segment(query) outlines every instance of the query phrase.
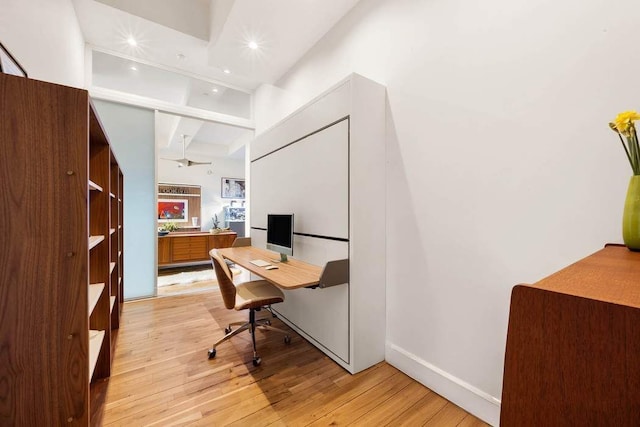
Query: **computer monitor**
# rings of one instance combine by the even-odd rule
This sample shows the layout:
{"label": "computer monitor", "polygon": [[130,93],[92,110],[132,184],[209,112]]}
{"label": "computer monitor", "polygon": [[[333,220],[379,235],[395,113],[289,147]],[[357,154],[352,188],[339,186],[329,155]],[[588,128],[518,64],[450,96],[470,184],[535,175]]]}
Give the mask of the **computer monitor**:
{"label": "computer monitor", "polygon": [[293,255],[293,243],[294,215],[292,214],[268,214],[267,221],[267,249],[275,251],[280,253],[280,259],[283,263],[287,261],[287,255]]}

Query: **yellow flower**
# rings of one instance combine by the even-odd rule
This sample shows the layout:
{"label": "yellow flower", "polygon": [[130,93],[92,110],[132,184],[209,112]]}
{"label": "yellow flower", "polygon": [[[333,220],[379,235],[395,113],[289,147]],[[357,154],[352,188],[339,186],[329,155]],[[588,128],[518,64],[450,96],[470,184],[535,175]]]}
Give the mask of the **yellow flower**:
{"label": "yellow flower", "polygon": [[[635,111],[625,111],[617,115],[614,121],[615,129],[622,134],[626,136],[630,136],[630,129],[634,127],[633,121],[640,120],[640,115]],[[610,125],[613,130],[613,127],[610,123]]]}

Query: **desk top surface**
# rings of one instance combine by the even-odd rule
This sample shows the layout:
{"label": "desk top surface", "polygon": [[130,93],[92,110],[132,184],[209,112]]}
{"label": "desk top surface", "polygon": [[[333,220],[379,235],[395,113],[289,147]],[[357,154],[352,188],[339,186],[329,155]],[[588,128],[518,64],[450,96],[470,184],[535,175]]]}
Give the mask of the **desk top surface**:
{"label": "desk top surface", "polygon": [[[273,262],[280,259],[280,255],[275,252],[250,246],[237,247],[217,249],[218,253],[253,273],[262,277],[266,280],[283,289],[293,289],[311,286],[318,285],[322,271],[322,267],[306,263],[302,261],[290,258],[287,263],[279,262]],[[268,270],[250,263],[250,260],[260,259],[278,267],[278,269]]]}

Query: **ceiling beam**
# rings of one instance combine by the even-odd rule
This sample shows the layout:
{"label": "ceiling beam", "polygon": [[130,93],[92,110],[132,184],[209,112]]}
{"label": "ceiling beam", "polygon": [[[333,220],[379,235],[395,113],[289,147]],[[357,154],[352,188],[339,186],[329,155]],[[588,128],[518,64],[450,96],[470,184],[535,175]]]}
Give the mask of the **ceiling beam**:
{"label": "ceiling beam", "polygon": [[196,119],[231,125],[242,128],[253,130],[255,125],[253,120],[238,117],[220,113],[213,112],[192,107],[178,105],[168,102],[142,96],[125,93],[118,91],[93,86],[89,88],[90,95],[94,98],[122,104],[134,105],[139,107]]}

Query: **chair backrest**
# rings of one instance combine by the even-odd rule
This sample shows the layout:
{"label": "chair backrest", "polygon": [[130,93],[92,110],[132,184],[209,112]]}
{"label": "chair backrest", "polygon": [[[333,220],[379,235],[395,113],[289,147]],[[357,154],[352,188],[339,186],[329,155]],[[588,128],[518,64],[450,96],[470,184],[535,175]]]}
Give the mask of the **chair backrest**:
{"label": "chair backrest", "polygon": [[232,274],[222,256],[214,249],[209,252],[211,258],[213,267],[215,272],[219,287],[226,309],[234,309],[236,302],[236,289],[232,279]]}
{"label": "chair backrest", "polygon": [[251,246],[251,237],[238,237],[232,242],[232,247],[238,247]]}

